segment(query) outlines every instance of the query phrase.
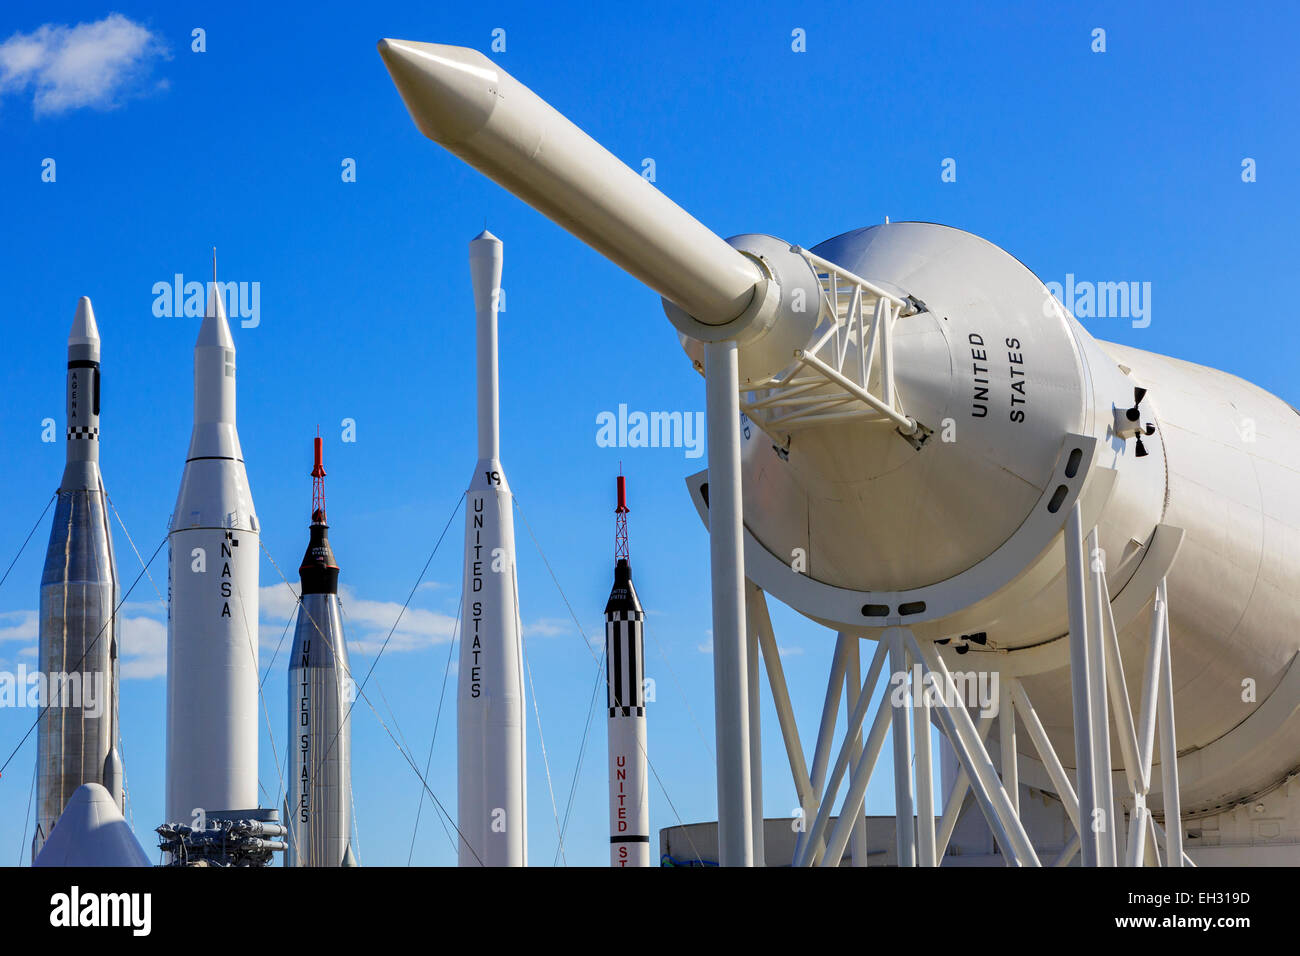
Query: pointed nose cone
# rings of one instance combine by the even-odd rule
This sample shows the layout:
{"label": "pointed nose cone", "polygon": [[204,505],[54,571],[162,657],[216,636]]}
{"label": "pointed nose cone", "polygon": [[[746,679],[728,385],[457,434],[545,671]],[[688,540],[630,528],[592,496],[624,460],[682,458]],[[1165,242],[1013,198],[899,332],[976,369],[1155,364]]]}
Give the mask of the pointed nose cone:
{"label": "pointed nose cone", "polygon": [[424,135],[447,147],[464,141],[484,126],[498,101],[497,86],[501,74],[493,62],[477,51],[468,48],[384,38],[378,45],[379,52],[413,120]]}
{"label": "pointed nose cone", "polygon": [[135,837],[108,791],[96,782],[81,786],[74,792],[33,865],[40,867],[86,866],[101,867],[141,867],[150,865],[149,858]]}
{"label": "pointed nose cone", "polygon": [[70,330],[68,342],[68,346],[99,346],[100,338],[91,302],[88,297],[82,296],[79,300],[73,324]]}
{"label": "pointed nose cone", "polygon": [[216,283],[210,284],[205,315],[195,347],[212,346],[233,349],[234,344],[226,317],[223,295],[217,290]]}
{"label": "pointed nose cone", "polygon": [[472,281],[477,313],[482,315],[499,308],[499,291],[501,282],[503,258],[503,243],[489,231],[485,230],[469,243],[469,257]]}

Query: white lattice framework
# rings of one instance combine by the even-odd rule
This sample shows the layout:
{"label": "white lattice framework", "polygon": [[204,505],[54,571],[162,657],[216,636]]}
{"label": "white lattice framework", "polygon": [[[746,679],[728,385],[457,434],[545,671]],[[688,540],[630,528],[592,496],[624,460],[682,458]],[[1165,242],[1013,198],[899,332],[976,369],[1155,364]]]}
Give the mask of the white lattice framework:
{"label": "white lattice framework", "polygon": [[793,352],[794,362],[787,370],[741,395],[740,408],[770,435],[833,422],[870,421],[894,424],[906,437],[917,433],[918,426],[902,407],[894,385],[893,327],[900,316],[918,312],[916,302],[900,297],[804,249],[796,249],[818,276],[821,287],[818,319],[811,346]]}

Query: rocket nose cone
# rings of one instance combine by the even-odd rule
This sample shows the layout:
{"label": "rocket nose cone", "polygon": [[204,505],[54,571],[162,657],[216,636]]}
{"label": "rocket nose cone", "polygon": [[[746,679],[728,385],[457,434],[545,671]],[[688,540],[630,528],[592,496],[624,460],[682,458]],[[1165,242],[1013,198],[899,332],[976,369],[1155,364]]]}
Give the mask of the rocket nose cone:
{"label": "rocket nose cone", "polygon": [[418,128],[429,138],[445,146],[463,142],[485,125],[498,100],[498,86],[503,75],[490,60],[477,51],[461,47],[392,39],[380,40],[378,48],[392,79]]}
{"label": "rocket nose cone", "polygon": [[503,257],[503,243],[496,236],[485,230],[469,242],[469,257],[471,261],[478,260],[488,260],[494,264],[499,263]]}
{"label": "rocket nose cone", "polygon": [[233,349],[234,344],[226,317],[224,305],[224,297],[217,288],[216,283],[211,283],[209,289],[205,315],[195,347],[212,346]]}
{"label": "rocket nose cone", "polygon": [[97,346],[101,342],[91,302],[88,297],[82,296],[79,300],[75,316],[70,330],[68,342],[68,346],[85,345]]}

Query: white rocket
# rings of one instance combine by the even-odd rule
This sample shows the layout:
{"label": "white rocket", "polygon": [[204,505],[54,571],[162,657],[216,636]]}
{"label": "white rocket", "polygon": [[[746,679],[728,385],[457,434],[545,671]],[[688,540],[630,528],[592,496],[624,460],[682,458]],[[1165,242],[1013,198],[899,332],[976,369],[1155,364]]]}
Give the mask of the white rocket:
{"label": "white rocket", "polygon": [[325,505],[322,439],[316,437],[313,472],[313,505],[309,544],[300,567],[301,599],[288,670],[288,739],[286,821],[289,833],[286,866],[355,866],[351,845],[352,815],[350,709],[350,671],[337,591],[339,569],[329,542]]}
{"label": "white rocket", "polygon": [[607,675],[610,839],[611,865],[619,868],[651,865],[647,765],[643,629],[644,613],[632,581],[626,519],[627,509],[625,476],[617,476],[615,579],[605,610]]}
{"label": "white rocket", "polygon": [[120,812],[123,805],[122,770],[117,744],[118,650],[114,613],[117,596],[117,581],[107,502],[99,466],[100,432],[100,340],[90,299],[81,297],[69,336],[66,387],[66,460],[42,576],[40,596],[39,671],[46,685],[38,729],[37,786],[37,824],[32,849],[34,859],[75,791],[86,783],[103,784]]}
{"label": "white rocket", "polygon": [[169,583],[166,798],[167,821],[190,825],[200,813],[257,808],[258,698],[259,523],[254,510],[236,427],[236,354],[221,296],[213,283],[194,353],[194,423],[189,451],[169,533]]}
{"label": "white rocket", "polygon": [[[379,49],[418,129],[662,294],[670,318],[705,367],[710,411],[709,516],[713,573],[721,858],[727,863],[753,860],[742,573],[796,610],[845,633],[901,641],[905,628],[932,671],[939,655],[932,642],[982,641],[978,666],[1018,680],[1037,705],[1046,747],[1078,760],[1080,815],[1139,775],[1170,819],[1178,819],[1178,796],[1151,783],[1151,737],[1136,741],[1128,724],[1111,754],[1108,734],[1081,730],[1106,726],[1106,693],[1087,675],[1117,671],[1088,632],[1111,631],[1126,669],[1159,680],[1161,713],[1178,713],[1177,736],[1162,717],[1161,776],[1178,785],[1185,814],[1252,836],[1231,814],[1240,804],[1287,813],[1300,743],[1300,471],[1300,417],[1278,397],[1222,372],[1094,339],[1030,271],[992,243],[946,226],[897,223],[854,231],[807,251],[768,236],[717,237],[489,59],[474,50],[386,39]],[[740,389],[764,392],[741,442],[733,409]],[[1084,607],[1085,570],[1078,559],[1087,533],[1092,592],[1107,597]],[[1175,648],[1155,668],[1160,632],[1167,626]],[[859,289],[847,321],[834,297]],[[836,324],[819,326],[825,294]],[[810,560],[799,574],[787,562],[797,553]],[[1064,791],[1043,770],[1037,785]],[[1102,784],[1081,771],[1095,764]]]}
{"label": "white rocket", "polygon": [[458,679],[458,795],[459,861],[460,866],[522,866],[527,864],[526,813],[526,768],[522,656],[511,495],[499,457],[499,414],[497,356],[497,315],[502,266],[502,243],[486,230],[470,242],[469,255],[477,322],[478,462],[467,493],[461,648]]}

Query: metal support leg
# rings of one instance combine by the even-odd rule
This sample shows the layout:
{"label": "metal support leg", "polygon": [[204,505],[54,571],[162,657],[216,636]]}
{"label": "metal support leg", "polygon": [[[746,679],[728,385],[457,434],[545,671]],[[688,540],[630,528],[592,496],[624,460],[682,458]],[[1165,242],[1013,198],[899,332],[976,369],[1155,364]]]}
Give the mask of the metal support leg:
{"label": "metal support leg", "polygon": [[[1184,866],[1184,859],[1173,700],[1170,636],[1167,609],[1163,619],[1162,656],[1159,681],[1158,716],[1160,739],[1160,760],[1165,818],[1166,865],[1176,867]],[[1167,583],[1162,579],[1156,590],[1156,600],[1162,603],[1167,601]]]}
{"label": "metal support leg", "polygon": [[1096,799],[1092,730],[1087,629],[1087,592],[1083,551],[1083,540],[1080,505],[1077,501],[1071,509],[1064,529],[1065,571],[1067,591],[1075,754],[1078,798],[1081,864],[1086,867],[1097,867],[1099,856],[1098,835],[1094,828],[1094,814]]}
{"label": "metal support leg", "polygon": [[917,865],[924,867],[937,867],[933,775],[931,708],[929,695],[925,691],[925,681],[922,685],[913,689],[913,727],[915,742],[917,829]]}
{"label": "metal support leg", "polygon": [[809,777],[786,681],[763,592],[751,582],[748,586],[747,614],[750,625],[754,629],[767,673],[770,688],[803,817],[804,827],[809,824],[816,811],[817,801]]}
{"label": "metal support leg", "polygon": [[[961,808],[970,789],[971,778],[964,764],[959,763],[959,769],[951,790],[947,795],[936,841],[936,859],[941,860],[946,851],[960,814]],[[982,746],[986,740],[993,723],[994,717],[981,717],[976,729],[978,739]]]}
{"label": "metal support leg", "polygon": [[757,633],[752,622],[747,622],[748,628],[747,653],[747,687],[749,718],[749,739],[752,843],[755,866],[765,866],[764,823],[762,796],[762,766],[759,668],[760,656]]}
{"label": "metal support leg", "polygon": [[[894,707],[895,712],[892,719],[893,737],[894,778],[898,867],[914,866],[914,825],[912,787],[909,671],[908,657],[902,628],[887,628],[885,634],[890,643],[891,690],[884,704]],[[894,706],[894,681],[901,680],[903,706]]]}
{"label": "metal support leg", "polygon": [[1002,768],[1002,780],[1014,810],[1019,815],[1019,796],[1017,744],[1016,738],[1014,701],[1010,681],[1001,681],[999,689],[999,710],[997,718],[999,726],[999,743]]}
{"label": "metal support leg", "polygon": [[1145,863],[1145,853],[1148,810],[1145,805],[1145,799],[1144,795],[1138,795],[1131,815],[1128,833],[1128,843],[1125,864],[1130,867],[1142,867]]}
{"label": "metal support leg", "polygon": [[1105,606],[1110,599],[1101,592],[1103,556],[1098,543],[1098,532],[1094,526],[1089,532],[1086,540],[1088,599],[1087,632],[1088,671],[1095,796],[1095,817],[1098,847],[1098,866],[1114,866],[1116,862],[1114,807],[1111,767],[1108,697],[1108,680],[1105,650]]}
{"label": "metal support leg", "polygon": [[[851,748],[847,738],[840,750],[830,774],[830,779],[820,797],[820,804],[815,818],[796,854],[795,866],[805,866],[816,862],[836,796],[848,765]],[[851,739],[854,729],[862,726],[872,696],[870,692],[879,679],[888,651],[888,643],[882,639],[877,646],[867,676],[853,712],[849,717],[849,727],[845,736]],[[859,773],[869,778],[890,720],[892,711],[886,698],[883,705],[879,707],[866,745],[866,754],[859,760]],[[846,826],[852,822],[852,813],[860,812],[860,797],[858,807],[853,807],[848,800],[841,812]],[[864,770],[863,761],[868,764]]]}
{"label": "metal support leg", "polygon": [[1012,678],[1009,682],[1015,700],[1019,706],[1021,718],[1064,807],[1076,829],[1080,828],[1080,807],[1078,798],[1041,722],[1020,681]]}
{"label": "metal support leg", "polygon": [[[972,777],[972,788],[1008,862],[1012,865],[1039,865],[1039,859],[1018,816],[1014,812],[996,770],[983,745],[979,742],[974,724],[964,706],[940,706],[935,711],[957,754]],[[918,642],[908,630],[900,629],[912,652],[932,676],[925,679],[939,679],[944,700],[952,700],[958,693],[951,676],[936,647],[930,642]]]}
{"label": "metal support leg", "polygon": [[[885,736],[889,729],[891,721],[900,715],[890,706],[887,698],[883,698],[878,708],[864,747],[864,752],[857,771],[851,776],[846,797],[839,816],[827,842],[826,849],[819,866],[838,866],[856,817],[862,814],[865,792],[875,765],[883,748]],[[813,836],[817,840],[825,830],[829,817],[829,803],[825,803],[817,821],[818,833]],[[864,707],[860,699],[859,708]]]}
{"label": "metal support leg", "polygon": [[1054,868],[1059,868],[1067,866],[1080,849],[1080,842],[1079,833],[1075,832],[1060,853],[1052,862],[1050,866]]}
{"label": "metal support leg", "polygon": [[707,434],[709,465],[709,516],[712,599],[719,856],[722,866],[753,866],[752,817],[747,680],[741,472],[738,350],[735,341],[705,343]]}
{"label": "metal support leg", "polygon": [[[843,681],[849,645],[854,638],[841,633],[837,638],[816,741],[810,777],[813,792],[819,802],[824,791],[825,776],[838,713],[840,697],[843,691]],[[799,834],[796,840],[795,859],[800,860],[804,855],[803,846],[809,835],[812,821],[806,818],[804,831]]]}
{"label": "metal support leg", "polygon": [[[845,695],[846,717],[850,719],[857,706],[861,690],[860,659],[860,641],[855,639],[850,641],[847,649],[845,675]],[[854,820],[850,843],[852,867],[867,867],[866,817],[860,812]],[[845,732],[851,735],[849,771],[851,776],[857,773],[862,750],[861,724],[847,727]],[[875,688],[867,688],[866,693],[870,694]]]}

